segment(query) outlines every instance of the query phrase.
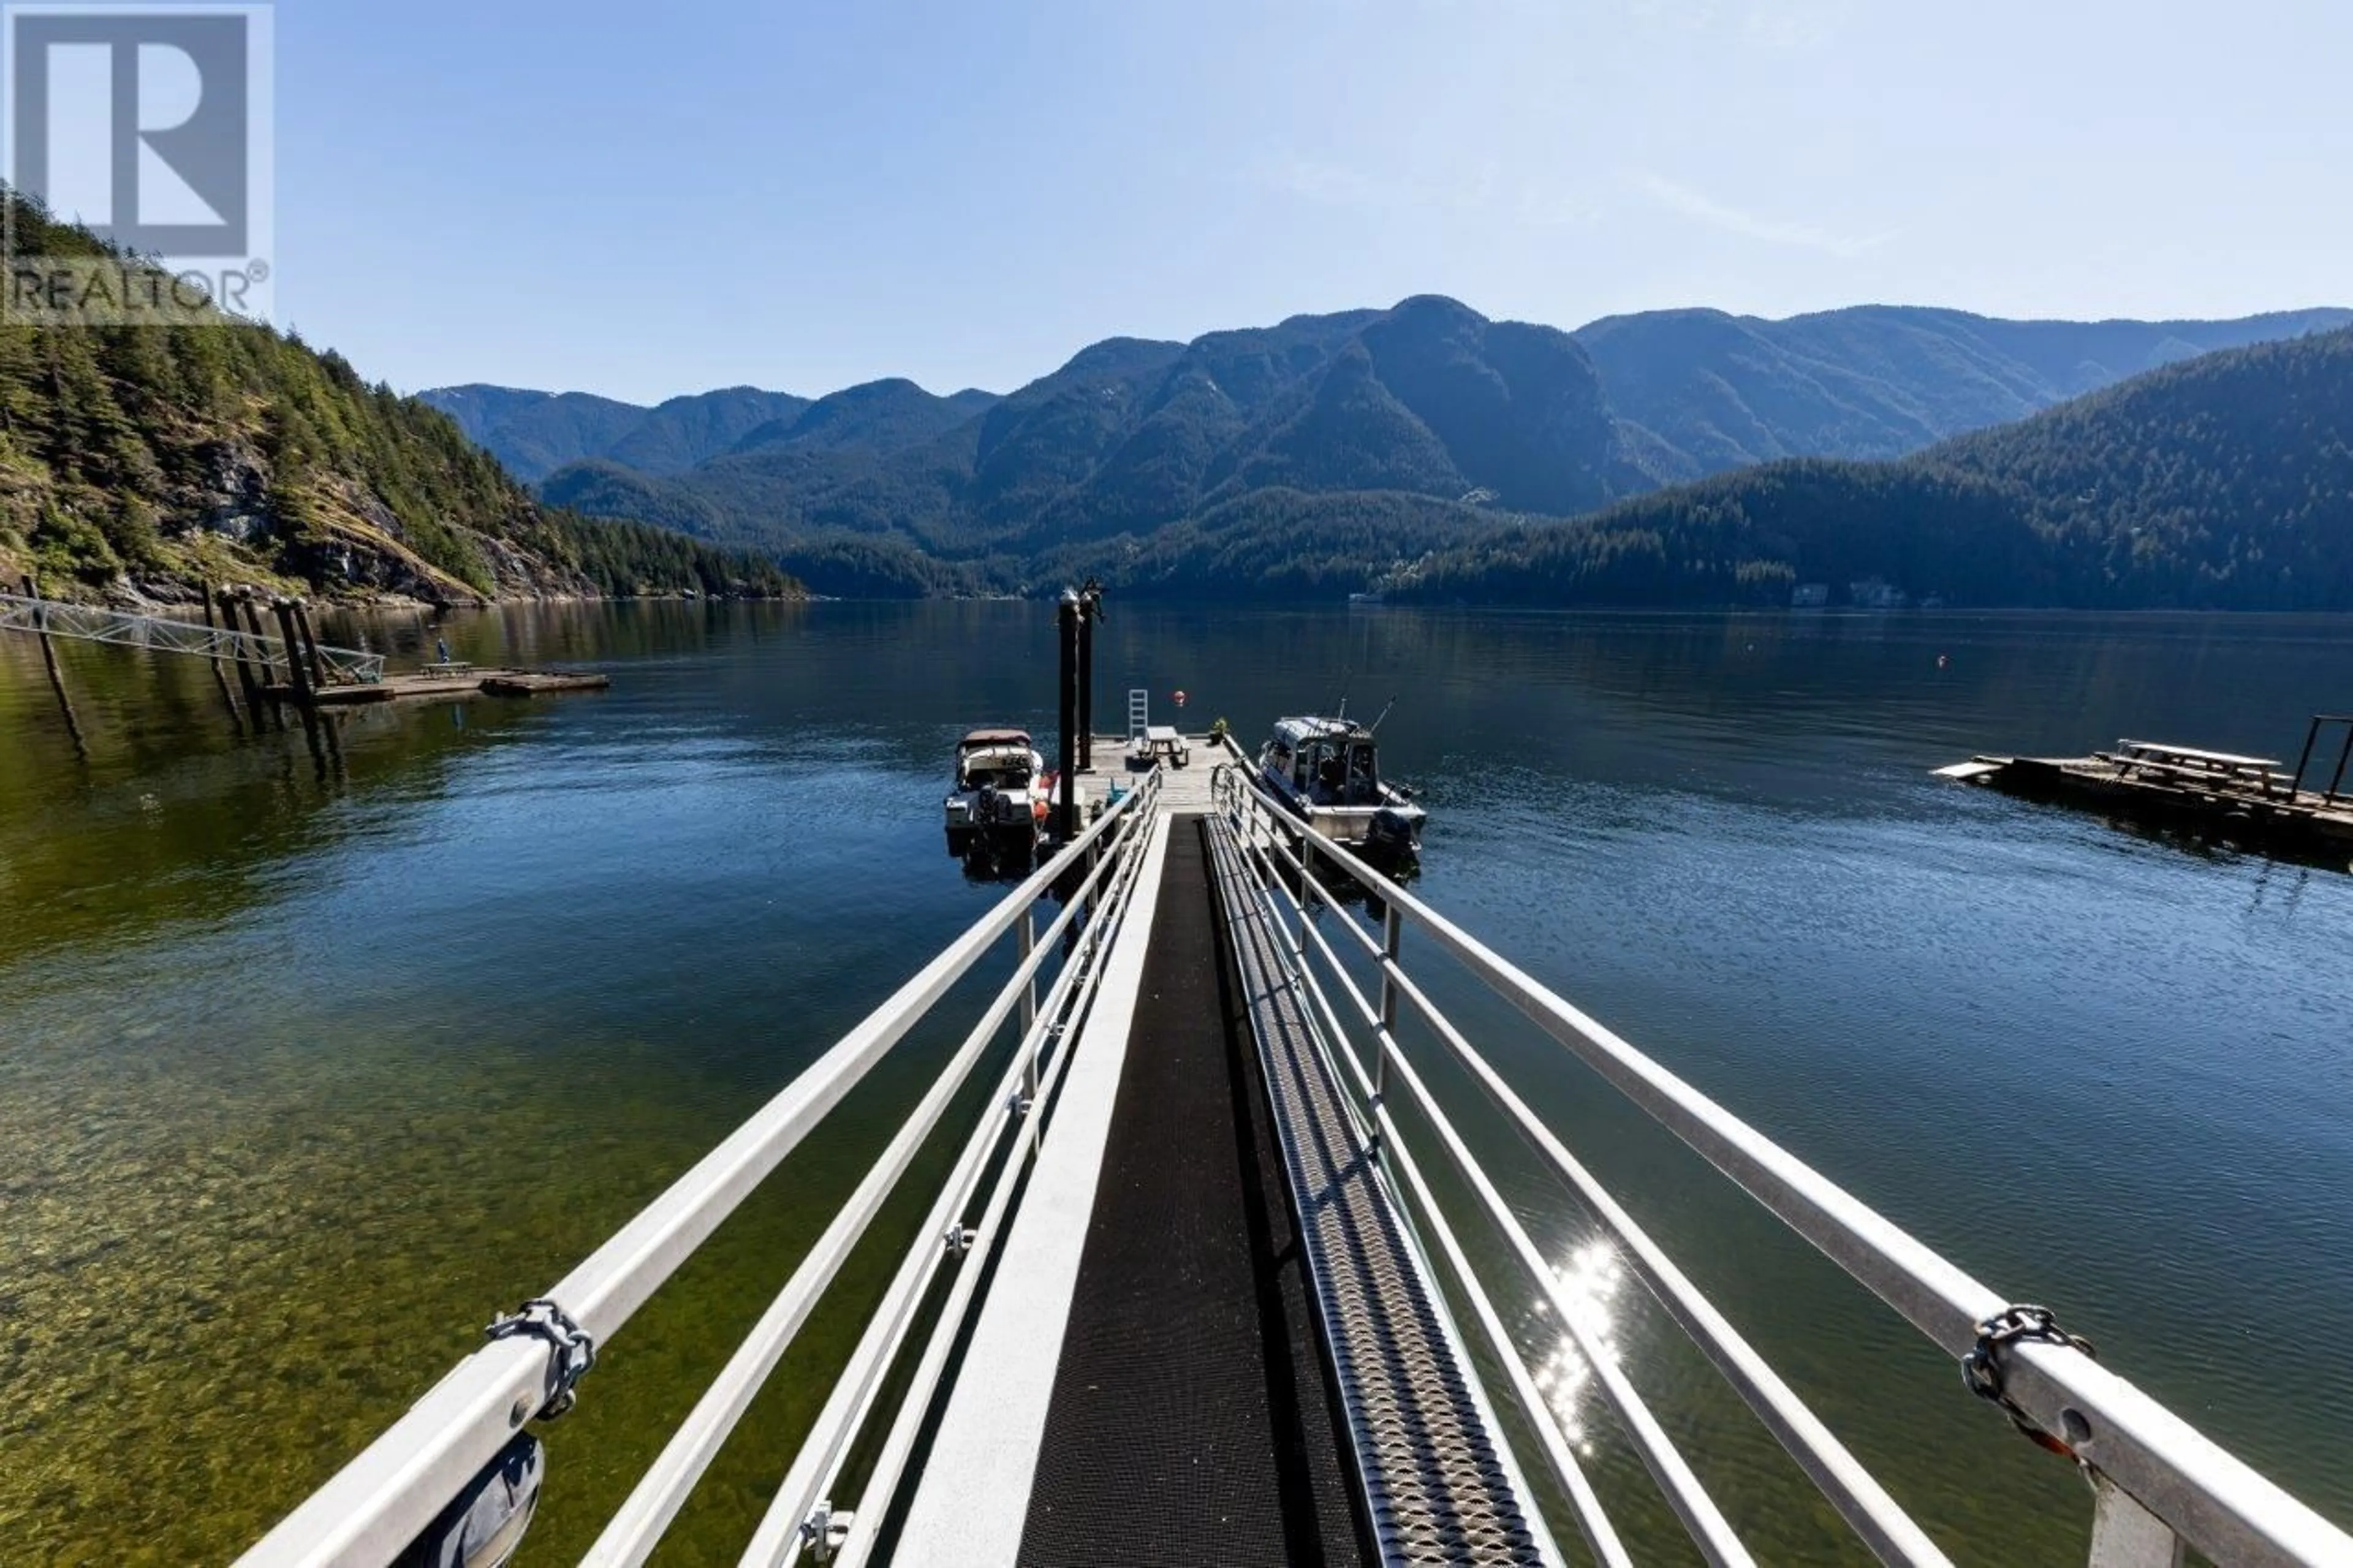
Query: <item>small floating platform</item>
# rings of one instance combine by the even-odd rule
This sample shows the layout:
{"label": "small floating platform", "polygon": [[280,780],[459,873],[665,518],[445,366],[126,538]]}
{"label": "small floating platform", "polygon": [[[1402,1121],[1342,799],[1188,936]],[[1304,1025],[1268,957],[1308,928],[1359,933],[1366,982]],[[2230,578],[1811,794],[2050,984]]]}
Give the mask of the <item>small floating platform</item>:
{"label": "small floating platform", "polygon": [[1989,786],[2022,797],[2089,806],[2265,850],[2314,858],[2342,866],[2353,856],[2353,795],[2340,791],[2334,781],[2327,791],[2302,787],[2302,763],[2295,773],[2283,773],[2278,760],[2123,739],[2115,750],[2075,758],[1980,756],[1935,771],[1936,776]]}
{"label": "small floating platform", "polygon": [[[414,672],[387,675],[377,682],[331,686],[318,689],[310,700],[322,706],[351,706],[414,699],[463,698],[479,694],[524,699],[543,694],[607,689],[612,680],[604,673],[505,668],[477,668],[468,666],[438,666]],[[290,686],[282,684],[264,688],[265,695],[280,700],[301,702],[304,696]]]}
{"label": "small floating platform", "polygon": [[609,677],[603,674],[554,671],[508,671],[489,673],[481,681],[481,689],[487,694],[504,697],[531,697],[543,694],[606,689],[611,685]]}

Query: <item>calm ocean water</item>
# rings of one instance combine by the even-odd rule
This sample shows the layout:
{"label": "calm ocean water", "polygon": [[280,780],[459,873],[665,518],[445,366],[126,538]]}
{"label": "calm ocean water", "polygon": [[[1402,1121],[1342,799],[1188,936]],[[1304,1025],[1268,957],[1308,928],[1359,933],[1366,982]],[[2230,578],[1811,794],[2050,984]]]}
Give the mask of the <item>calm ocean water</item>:
{"label": "calm ocean water", "polygon": [[[607,695],[353,713],[324,777],[296,734],[237,741],[202,667],[110,648],[65,649],[88,756],[66,735],[30,642],[0,641],[0,1563],[194,1563],[231,1557],[430,1384],[499,1310],[549,1284],[987,905],[941,851],[936,813],[948,743],[972,722],[1052,725],[1052,626],[1042,605],[565,607],[364,623],[375,646],[607,668]],[[2013,1299],[2051,1301],[2117,1369],[2342,1522],[2353,1508],[2353,876],[2164,841],[1932,779],[1927,770],[1982,750],[2079,752],[2128,735],[2293,757],[2308,712],[2348,704],[2353,623],[2278,617],[1513,616],[1167,609],[1113,604],[1099,656],[1099,711],[1118,714],[1126,688],[1188,691],[1192,726],[1223,715],[1250,742],[1277,712],[1398,702],[1381,732],[1389,773],[1418,784],[1432,814],[1421,892],[1504,952]],[[1966,1562],[2078,1561],[2089,1501],[2079,1481],[1967,1397],[1950,1363],[1505,1013],[1437,978],[1525,1091]],[[623,1335],[552,1441],[553,1479],[527,1561],[575,1558],[847,1188],[943,1042],[933,1030],[910,1045]],[[1701,1451],[1700,1469],[1772,1562],[1836,1558],[1821,1512],[1627,1289],[1609,1296],[1625,1353]],[[681,1526],[676,1562],[732,1561],[900,1239],[883,1236],[794,1355]],[[1514,1199],[1573,1267],[1586,1232],[1507,1131],[1473,1118]],[[1599,1412],[1579,1416],[1637,1523],[1655,1520]]]}

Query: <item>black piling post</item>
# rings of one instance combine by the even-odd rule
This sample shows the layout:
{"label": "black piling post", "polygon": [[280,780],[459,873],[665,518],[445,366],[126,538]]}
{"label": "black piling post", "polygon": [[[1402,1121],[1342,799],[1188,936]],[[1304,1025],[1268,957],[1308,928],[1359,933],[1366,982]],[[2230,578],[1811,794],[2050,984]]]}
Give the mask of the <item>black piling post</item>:
{"label": "black piling post", "polygon": [[[254,598],[248,595],[242,602],[248,634],[257,639],[264,663],[264,677],[273,686],[279,684],[280,677],[274,657],[269,653],[268,635],[264,627],[259,606]],[[277,729],[281,732],[287,728],[282,701],[272,700],[270,704],[271,714]]]}
{"label": "black piling post", "polygon": [[280,626],[286,651],[286,661],[295,700],[307,711],[311,702],[311,690],[306,664],[302,655],[291,602],[283,598],[274,602],[273,611]]}
{"label": "black piling post", "polygon": [[25,595],[37,602],[40,626],[39,639],[47,675],[78,754],[86,764],[90,759],[89,749],[65,685],[47,626],[47,606],[40,593],[35,577],[28,574],[23,580]]}
{"label": "black piling post", "polygon": [[1078,700],[1079,766],[1083,771],[1092,771],[1092,643],[1094,625],[1101,619],[1102,587],[1098,581],[1091,577],[1080,592],[1081,616],[1077,662]]}
{"label": "black piling post", "polygon": [[2325,799],[2326,805],[2334,806],[2349,762],[2353,760],[2353,719],[2348,719],[2347,726],[2347,738]]}
{"label": "black piling post", "polygon": [[[233,729],[241,734],[245,731],[244,718],[222,665],[222,657],[216,650],[208,660],[219,691],[232,721]],[[202,589],[207,629],[217,633],[221,628],[216,612],[213,591],[208,584]]]}
{"label": "black piling post", "polygon": [[1058,844],[1068,844],[1076,837],[1078,816],[1076,807],[1078,719],[1078,663],[1082,614],[1077,592],[1065,589],[1058,609],[1060,638],[1060,795],[1056,806],[1056,837]]}
{"label": "black piling post", "polygon": [[[244,695],[252,730],[258,735],[263,728],[264,701],[258,680],[248,660],[241,656],[232,659]],[[236,600],[227,588],[218,591],[217,598],[223,624],[232,632],[243,631]]]}
{"label": "black piling post", "polygon": [[243,615],[244,626],[249,635],[258,640],[258,651],[261,659],[261,679],[266,684],[275,685],[280,683],[280,676],[274,656],[269,652],[267,633],[255,603],[249,593],[239,601]]}
{"label": "black piling post", "polygon": [[302,649],[309,665],[311,689],[314,692],[322,689],[328,684],[327,672],[304,601],[298,600],[293,603],[294,620],[302,640]]}

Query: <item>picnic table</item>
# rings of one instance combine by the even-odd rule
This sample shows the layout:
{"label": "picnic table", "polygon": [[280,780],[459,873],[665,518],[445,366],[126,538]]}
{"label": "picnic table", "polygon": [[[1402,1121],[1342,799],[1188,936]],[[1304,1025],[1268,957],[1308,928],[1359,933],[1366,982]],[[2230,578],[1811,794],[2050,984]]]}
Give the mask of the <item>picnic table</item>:
{"label": "picnic table", "polygon": [[2262,793],[2268,795],[2275,784],[2287,784],[2288,779],[2277,772],[2281,761],[2183,746],[2120,739],[2118,761],[2126,775],[2147,773],[2188,782],[2254,787]]}
{"label": "picnic table", "polygon": [[1189,763],[1189,744],[1180,731],[1173,726],[1148,725],[1131,740],[1131,754],[1134,759],[1147,763],[1166,759],[1175,767],[1181,768]]}

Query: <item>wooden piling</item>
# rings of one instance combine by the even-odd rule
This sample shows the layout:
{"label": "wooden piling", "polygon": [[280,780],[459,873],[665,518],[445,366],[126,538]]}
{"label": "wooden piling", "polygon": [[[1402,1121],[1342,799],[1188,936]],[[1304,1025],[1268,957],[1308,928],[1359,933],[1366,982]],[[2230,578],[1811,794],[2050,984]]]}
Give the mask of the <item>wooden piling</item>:
{"label": "wooden piling", "polygon": [[78,753],[85,763],[90,760],[88,744],[71,703],[47,628],[47,609],[34,575],[27,574],[23,582],[25,596],[39,604],[40,633],[39,639],[47,676]]}
{"label": "wooden piling", "polygon": [[275,684],[277,674],[274,661],[268,650],[266,634],[248,590],[236,601],[236,608],[242,613],[244,629],[252,637],[263,641],[259,650],[262,662],[262,680]]}
{"label": "wooden piling", "polygon": [[298,704],[307,710],[312,705],[312,687],[295,624],[292,601],[279,598],[272,606],[286,649],[290,682]]}
{"label": "wooden piling", "polygon": [[[253,731],[259,735],[263,726],[263,700],[259,685],[248,658],[238,658],[233,660],[249,714]],[[237,602],[225,586],[216,592],[223,623],[233,632],[241,631]]]}
{"label": "wooden piling", "polygon": [[308,661],[311,673],[310,687],[315,692],[330,684],[324,661],[315,637],[305,602],[298,600],[293,602],[293,616],[302,640],[302,651]]}
{"label": "wooden piling", "polygon": [[[222,656],[216,650],[208,661],[217,687],[232,721],[232,727],[241,735],[245,729],[244,718],[222,665]],[[212,586],[206,584],[203,589],[205,614],[208,629],[217,633],[221,628],[216,612]]]}
{"label": "wooden piling", "polygon": [[[264,675],[272,685],[276,683],[278,677],[275,660],[267,651],[268,637],[261,619],[259,605],[249,592],[241,602],[248,633],[259,641],[263,651]],[[281,733],[287,727],[281,703],[271,701],[269,708],[275,726]]]}

